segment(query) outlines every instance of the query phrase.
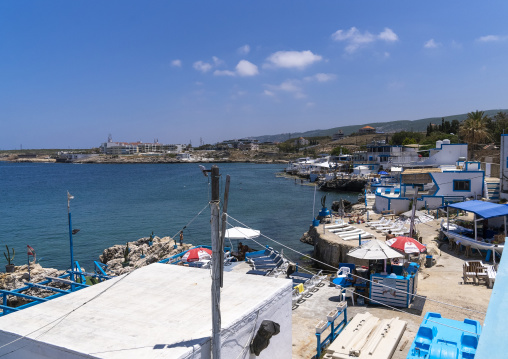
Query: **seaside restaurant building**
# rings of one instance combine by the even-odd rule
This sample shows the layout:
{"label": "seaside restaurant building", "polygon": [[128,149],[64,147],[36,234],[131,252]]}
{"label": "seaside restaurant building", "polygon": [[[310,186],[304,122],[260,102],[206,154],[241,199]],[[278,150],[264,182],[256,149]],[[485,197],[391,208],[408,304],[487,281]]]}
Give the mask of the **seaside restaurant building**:
{"label": "seaside restaurant building", "polygon": [[[103,358],[112,359],[211,358],[212,313],[211,308],[211,277],[208,270],[158,263],[154,263],[129,273],[25,309],[0,318],[0,356],[7,359],[46,359]],[[292,282],[287,279],[248,275],[244,273],[224,272],[224,285],[221,291],[221,354],[223,358],[273,358],[290,359],[292,355]],[[250,346],[260,334],[262,325],[266,321],[277,323],[280,331],[271,337],[268,346],[256,357],[251,351]]]}

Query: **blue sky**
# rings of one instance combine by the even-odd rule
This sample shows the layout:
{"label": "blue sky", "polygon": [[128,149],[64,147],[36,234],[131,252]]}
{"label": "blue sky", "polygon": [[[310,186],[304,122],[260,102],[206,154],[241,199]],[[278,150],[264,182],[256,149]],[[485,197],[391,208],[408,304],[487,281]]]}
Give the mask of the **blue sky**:
{"label": "blue sky", "polygon": [[213,143],[226,139],[329,128],[346,125],[451,115],[478,110],[507,108],[508,60],[508,1],[419,2],[409,1],[237,1],[19,1],[0,1],[0,149],[37,148],[88,148],[98,146],[111,133],[115,141],[152,141],[156,138],[163,143]]}

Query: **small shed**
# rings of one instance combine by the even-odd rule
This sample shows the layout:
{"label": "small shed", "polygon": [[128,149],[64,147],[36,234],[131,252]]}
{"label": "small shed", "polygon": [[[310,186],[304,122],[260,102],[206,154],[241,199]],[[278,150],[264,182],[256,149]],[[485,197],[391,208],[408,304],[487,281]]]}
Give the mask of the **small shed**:
{"label": "small shed", "polygon": [[[67,358],[106,358],[110,359],[147,358],[211,358],[211,332],[212,324],[211,301],[211,276],[208,270],[156,263],[90,287],[8,315],[0,318],[0,356],[9,359]],[[291,358],[292,348],[291,314],[292,310],[292,282],[286,279],[264,277],[231,272],[224,272],[224,285],[221,291],[221,353],[223,358],[253,358],[249,346],[264,319],[280,324],[280,332],[270,339],[270,343],[257,358]]]}

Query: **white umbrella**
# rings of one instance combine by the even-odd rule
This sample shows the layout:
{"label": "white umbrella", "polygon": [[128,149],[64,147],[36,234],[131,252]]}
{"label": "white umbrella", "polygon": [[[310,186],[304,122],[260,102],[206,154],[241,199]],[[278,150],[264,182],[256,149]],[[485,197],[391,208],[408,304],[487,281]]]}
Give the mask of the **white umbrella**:
{"label": "white umbrella", "polygon": [[231,239],[249,239],[259,237],[260,233],[260,231],[247,228],[239,227],[232,227],[234,228],[227,229],[225,233],[225,237]]}
{"label": "white umbrella", "polygon": [[393,258],[400,258],[404,256],[388,246],[386,243],[379,240],[371,240],[354,249],[346,254],[355,258],[370,260],[384,260],[384,271],[386,274],[386,259]]}
{"label": "white umbrella", "polygon": [[394,258],[400,258],[404,256],[388,246],[385,242],[378,240],[371,240],[354,249],[353,249],[346,254],[350,256],[359,259],[374,260],[378,260]]}

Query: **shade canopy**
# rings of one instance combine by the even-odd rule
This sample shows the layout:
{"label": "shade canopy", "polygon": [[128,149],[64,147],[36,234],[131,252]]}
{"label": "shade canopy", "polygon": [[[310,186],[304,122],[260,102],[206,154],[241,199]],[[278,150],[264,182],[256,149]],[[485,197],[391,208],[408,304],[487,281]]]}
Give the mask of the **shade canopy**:
{"label": "shade canopy", "polygon": [[508,205],[500,204],[493,203],[476,200],[470,200],[472,201],[467,201],[448,205],[447,207],[453,208],[470,212],[472,212],[479,216],[483,218],[489,218],[508,215]]}
{"label": "shade canopy", "polygon": [[364,243],[361,246],[349,251],[347,255],[356,258],[360,259],[373,260],[380,260],[394,258],[400,258],[404,256],[388,246],[385,242],[378,240],[371,240]]}
{"label": "shade canopy", "polygon": [[400,236],[387,240],[386,243],[387,245],[394,249],[402,251],[407,254],[412,253],[422,253],[426,251],[426,247],[422,244],[411,237]]}
{"label": "shade canopy", "polygon": [[231,239],[249,239],[259,237],[260,233],[260,231],[247,228],[239,227],[232,227],[234,228],[227,229],[225,233],[225,237]]}

